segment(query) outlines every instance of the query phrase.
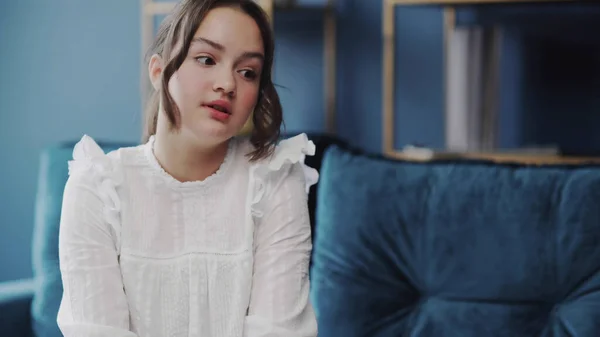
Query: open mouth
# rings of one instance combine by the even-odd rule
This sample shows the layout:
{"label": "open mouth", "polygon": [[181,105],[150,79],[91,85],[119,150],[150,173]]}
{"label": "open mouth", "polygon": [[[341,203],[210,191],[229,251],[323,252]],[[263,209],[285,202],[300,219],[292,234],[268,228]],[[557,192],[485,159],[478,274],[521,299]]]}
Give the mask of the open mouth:
{"label": "open mouth", "polygon": [[206,105],[206,106],[221,112],[223,112],[230,115],[231,113],[228,109],[224,107],[219,105],[209,104],[210,105]]}

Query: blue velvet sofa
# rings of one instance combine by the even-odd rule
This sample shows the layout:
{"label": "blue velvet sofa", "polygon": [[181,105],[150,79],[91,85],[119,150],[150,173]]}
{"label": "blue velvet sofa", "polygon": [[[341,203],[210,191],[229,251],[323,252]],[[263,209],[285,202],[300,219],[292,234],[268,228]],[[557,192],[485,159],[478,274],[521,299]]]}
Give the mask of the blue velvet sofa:
{"label": "blue velvet sofa", "polygon": [[316,212],[311,294],[318,316],[320,337],[485,337],[600,337],[600,183],[600,166],[535,166],[502,164],[480,161],[439,161],[423,163],[387,160],[334,146],[327,150],[322,165]]}
{"label": "blue velvet sofa", "polygon": [[[353,151],[337,139],[319,135],[309,135],[317,144],[317,156],[307,158],[308,164],[321,170],[321,181],[312,188],[309,198],[314,244],[311,272],[312,288],[311,295],[319,321],[320,337],[375,337],[400,336],[423,337],[551,337],[600,337],[600,209],[600,166],[525,166],[472,161],[415,163],[389,160]],[[73,144],[61,144],[42,153],[33,247],[35,279],[0,285],[0,335],[11,337],[61,337],[55,321],[62,290],[58,265],[57,237],[62,195]],[[101,144],[108,152],[117,144]]]}

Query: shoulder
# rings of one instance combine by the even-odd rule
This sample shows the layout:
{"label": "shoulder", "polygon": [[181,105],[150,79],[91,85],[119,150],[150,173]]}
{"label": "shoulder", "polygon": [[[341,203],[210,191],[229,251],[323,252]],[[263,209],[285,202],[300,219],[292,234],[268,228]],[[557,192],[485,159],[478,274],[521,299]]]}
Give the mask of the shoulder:
{"label": "shoulder", "polygon": [[73,153],[73,158],[68,163],[69,177],[65,193],[70,189],[82,187],[87,189],[98,197],[108,209],[115,211],[119,208],[119,202],[116,189],[123,181],[123,175],[121,162],[122,154],[122,149],[118,149],[107,153],[100,147],[92,137],[84,135],[78,143],[74,146]]}
{"label": "shoulder", "polygon": [[268,200],[272,197],[277,196],[278,192],[284,191],[295,190],[300,193],[308,194],[310,187],[318,182],[319,174],[316,169],[310,167],[305,164],[305,160],[306,156],[314,156],[316,149],[315,144],[308,138],[306,134],[302,133],[290,138],[281,140],[276,146],[272,155],[251,165],[251,181],[255,186],[254,204],[257,205],[260,200]]}
{"label": "shoulder", "polygon": [[68,163],[69,179],[81,180],[90,183],[100,179],[109,179],[119,183],[121,179],[121,159],[122,149],[117,149],[106,153],[91,136],[85,135],[75,144],[73,149],[72,158]]}
{"label": "shoulder", "polygon": [[116,180],[120,183],[122,179],[124,167],[134,166],[139,161],[139,157],[143,155],[143,149],[144,145],[121,147],[109,146],[107,153],[90,135],[84,135],[75,145],[73,149],[72,158],[68,163],[69,173],[69,177],[88,177],[97,178],[102,177]]}
{"label": "shoulder", "polygon": [[316,148],[314,143],[308,139],[308,136],[304,133],[282,140],[276,147],[273,155],[268,159],[268,168],[275,171],[283,169],[287,164],[291,165],[298,164],[304,164],[306,156],[312,156],[315,154]]}
{"label": "shoulder", "polygon": [[[313,156],[316,151],[316,146],[308,137],[304,132],[295,136],[281,140],[275,147],[273,153],[268,157],[251,164],[251,169],[254,169],[255,173],[263,178],[272,177],[270,178],[289,176],[290,174],[301,175],[306,181],[307,189],[318,181],[319,175],[315,169],[305,165],[305,160],[306,156]],[[242,146],[244,154],[248,154],[254,149],[247,139]]]}
{"label": "shoulder", "polygon": [[118,233],[121,204],[117,189],[122,182],[123,176],[121,161],[122,149],[118,149],[107,153],[88,135],[84,135],[74,147],[73,152],[73,159],[68,162],[69,176],[65,187],[63,200],[73,200],[73,204],[68,205],[73,208],[76,202],[78,207],[85,206],[86,209],[98,211],[100,216]]}

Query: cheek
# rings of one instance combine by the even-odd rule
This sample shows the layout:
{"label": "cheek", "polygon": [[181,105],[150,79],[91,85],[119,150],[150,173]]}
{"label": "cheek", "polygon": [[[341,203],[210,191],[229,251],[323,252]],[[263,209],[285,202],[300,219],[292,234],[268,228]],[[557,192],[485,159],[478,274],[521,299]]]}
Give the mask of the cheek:
{"label": "cheek", "polygon": [[181,88],[180,81],[178,73],[174,73],[169,80],[168,84],[168,88],[169,92],[173,98],[177,101],[179,97],[181,92]]}
{"label": "cheek", "polygon": [[180,84],[182,88],[185,95],[191,98],[197,98],[202,93],[208,90],[212,90],[212,87],[207,79],[207,76],[197,72],[186,72],[184,76],[181,79]]}
{"label": "cheek", "polygon": [[176,103],[180,108],[185,106],[186,98],[188,95],[187,91],[189,86],[186,82],[187,82],[186,75],[182,76],[183,72],[179,72],[174,74],[169,81],[169,91],[171,95]]}
{"label": "cheek", "polygon": [[258,88],[252,87],[254,88],[246,88],[238,94],[238,98],[237,100],[240,107],[245,112],[249,114],[254,108],[257,102],[258,94]]}
{"label": "cheek", "polygon": [[173,75],[172,81],[174,81],[173,90],[177,90],[179,98],[184,100],[193,99],[197,99],[199,94],[205,90],[211,89],[210,81],[208,81],[208,76],[198,68],[188,62],[184,62],[174,77]]}

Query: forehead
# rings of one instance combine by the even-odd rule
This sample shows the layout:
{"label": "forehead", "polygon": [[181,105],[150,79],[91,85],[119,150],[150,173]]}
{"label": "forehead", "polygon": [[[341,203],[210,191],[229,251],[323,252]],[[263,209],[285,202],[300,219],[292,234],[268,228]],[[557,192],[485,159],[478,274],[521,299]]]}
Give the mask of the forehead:
{"label": "forehead", "polygon": [[223,45],[227,51],[239,51],[243,52],[254,51],[263,51],[263,43],[259,28],[254,19],[239,9],[230,7],[219,7],[209,11],[197,30],[195,36],[205,38]]}

